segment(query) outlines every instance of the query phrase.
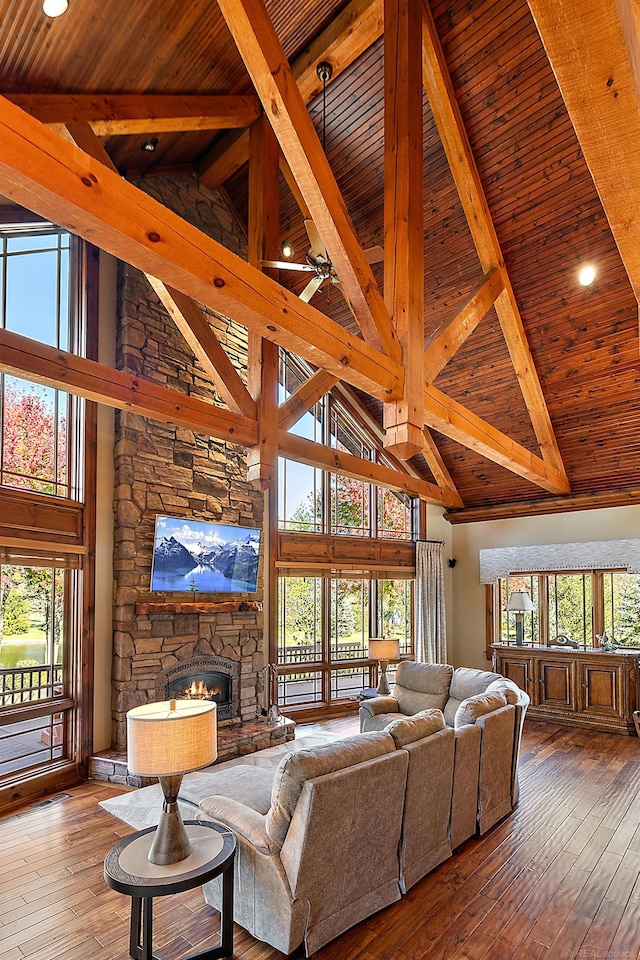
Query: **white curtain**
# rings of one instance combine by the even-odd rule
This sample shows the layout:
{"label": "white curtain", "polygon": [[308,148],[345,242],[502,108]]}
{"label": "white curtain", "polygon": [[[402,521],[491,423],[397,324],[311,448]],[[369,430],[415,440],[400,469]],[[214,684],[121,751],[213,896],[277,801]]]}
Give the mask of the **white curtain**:
{"label": "white curtain", "polygon": [[421,662],[436,663],[447,663],[445,609],[443,554],[443,546],[442,542],[416,541],[415,633],[416,651],[416,660]]}

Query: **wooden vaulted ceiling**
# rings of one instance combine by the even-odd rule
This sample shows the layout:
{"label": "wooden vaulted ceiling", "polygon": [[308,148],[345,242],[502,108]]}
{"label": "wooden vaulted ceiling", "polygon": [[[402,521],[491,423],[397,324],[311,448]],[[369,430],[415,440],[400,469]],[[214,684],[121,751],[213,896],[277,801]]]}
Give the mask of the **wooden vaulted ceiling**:
{"label": "wooden vaulted ceiling", "polygon": [[[275,449],[317,463],[332,461],[283,436],[292,412],[274,414],[256,382],[247,391],[226,363],[195,301],[247,324],[259,352],[260,335],[277,341],[326,371],[307,390],[307,405],[341,379],[350,384],[349,402],[382,425],[401,419],[389,451],[406,488],[442,503],[467,518],[549,509],[551,501],[573,507],[636,501],[640,495],[640,368],[636,293],[640,292],[639,187],[640,116],[636,24],[626,0],[611,9],[601,0],[478,0],[430,0],[423,15],[422,96],[422,282],[416,269],[397,267],[390,256],[368,274],[359,249],[394,244],[398,259],[411,264],[416,240],[403,238],[403,220],[415,218],[415,204],[397,200],[395,224],[385,221],[385,114],[385,43],[382,0],[272,0],[264,6],[303,96],[291,98],[285,71],[273,67],[280,48],[269,44],[257,0],[178,4],[165,0],[133,0],[121,10],[74,0],[60,20],[47,20],[36,3],[0,1],[0,90],[16,105],[50,126],[42,129],[5,102],[0,102],[0,192],[143,268],[203,365],[213,372],[231,412],[210,420],[205,403],[183,400],[179,409],[153,385],[132,385],[123,374],[116,390],[98,368],[71,362],[61,371],[53,357],[6,336],[0,344],[0,368],[61,384],[105,403],[191,424],[258,449],[249,469],[266,483]],[[275,235],[293,240],[297,261],[306,250],[305,207],[310,207],[361,325],[333,284],[324,283],[307,308],[296,298],[309,276],[281,270],[277,280],[295,296],[285,296],[230,259],[120,184],[101,165],[129,180],[188,172],[221,189],[249,237],[249,263],[258,268],[255,216],[273,220],[274,197],[249,214],[250,200],[274,172],[248,172],[248,127],[263,123],[261,97],[289,159],[275,182],[280,217]],[[334,76],[326,87],[326,156],[342,199],[331,196],[332,187],[298,111],[303,101],[318,133],[323,129],[323,99],[314,68],[321,58],[333,63]],[[404,335],[398,316],[423,291],[424,320],[417,332],[412,314]],[[427,432],[402,432],[405,398]],[[577,285],[578,268],[588,261],[598,269],[592,288]],[[343,200],[360,246],[341,225]],[[90,159],[51,137],[52,130],[79,145]],[[154,154],[140,150],[149,135],[159,139]],[[344,456],[339,468],[357,475],[359,466]],[[268,148],[254,151],[256,169],[263,165]],[[394,179],[403,186],[405,170],[400,165]],[[419,147],[415,121],[408,139]],[[421,6],[413,4],[413,33]],[[256,30],[256,49],[244,16]]]}

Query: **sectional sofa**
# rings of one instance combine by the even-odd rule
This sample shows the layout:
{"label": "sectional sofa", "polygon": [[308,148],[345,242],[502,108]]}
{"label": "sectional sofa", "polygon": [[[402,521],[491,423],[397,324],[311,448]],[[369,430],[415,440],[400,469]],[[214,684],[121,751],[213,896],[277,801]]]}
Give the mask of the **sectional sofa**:
{"label": "sectional sofa", "polygon": [[[254,936],[288,955],[303,942],[308,956],[358,922],[397,900],[477,830],[482,832],[511,810],[517,796],[517,750],[527,697],[499,676],[474,670],[464,674],[442,665],[400,664],[393,695],[361,704],[361,733],[344,739],[324,734],[292,741],[185,776],[180,796],[196,817],[214,819],[233,829],[238,842],[234,919]],[[205,899],[219,910],[222,900],[220,884],[215,880],[205,885]],[[483,684],[485,688],[461,698],[456,695]],[[440,707],[426,702],[433,696],[446,699]]]}

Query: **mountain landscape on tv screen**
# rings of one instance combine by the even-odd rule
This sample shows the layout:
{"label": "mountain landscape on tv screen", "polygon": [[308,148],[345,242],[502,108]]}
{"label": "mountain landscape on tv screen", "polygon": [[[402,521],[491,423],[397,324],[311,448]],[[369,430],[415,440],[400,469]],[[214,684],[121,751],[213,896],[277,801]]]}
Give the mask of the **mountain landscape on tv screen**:
{"label": "mountain landscape on tv screen", "polygon": [[260,532],[252,531],[243,531],[236,539],[225,542],[208,544],[200,540],[190,543],[182,543],[175,535],[157,536],[154,548],[151,590],[207,592],[255,592],[257,585],[260,542]]}

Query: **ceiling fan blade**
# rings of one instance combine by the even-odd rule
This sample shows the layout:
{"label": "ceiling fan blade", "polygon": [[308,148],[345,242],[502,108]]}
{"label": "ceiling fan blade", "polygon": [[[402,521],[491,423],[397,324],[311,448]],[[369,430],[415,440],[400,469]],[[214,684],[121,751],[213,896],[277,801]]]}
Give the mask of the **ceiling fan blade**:
{"label": "ceiling fan blade", "polygon": [[369,264],[373,264],[381,262],[384,260],[384,251],[382,247],[378,245],[366,249],[364,252],[366,259]]}
{"label": "ceiling fan blade", "polygon": [[269,267],[297,271],[302,271],[313,272],[315,268],[309,264],[300,264],[295,262],[287,261],[265,260],[261,260],[259,265]]}
{"label": "ceiling fan blade", "polygon": [[299,298],[305,302],[309,302],[312,297],[322,284],[323,278],[315,276],[317,277],[312,278],[299,295]]}
{"label": "ceiling fan blade", "polygon": [[319,256],[329,259],[326,248],[314,223],[311,219],[303,221],[309,238],[311,249],[310,253],[312,257],[316,258]]}

